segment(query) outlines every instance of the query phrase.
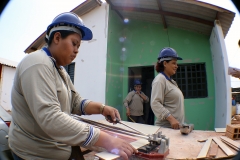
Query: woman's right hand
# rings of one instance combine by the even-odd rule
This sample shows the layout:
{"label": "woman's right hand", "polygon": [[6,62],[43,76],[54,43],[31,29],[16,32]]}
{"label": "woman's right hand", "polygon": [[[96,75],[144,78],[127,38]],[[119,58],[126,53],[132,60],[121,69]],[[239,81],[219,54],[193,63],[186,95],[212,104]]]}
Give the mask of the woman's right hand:
{"label": "woman's right hand", "polygon": [[127,109],[126,114],[128,118],[130,115],[130,110],[127,106]]}
{"label": "woman's right hand", "polygon": [[133,153],[137,153],[138,151],[130,144],[126,141],[116,137],[114,137],[102,131],[101,132],[99,138],[95,145],[98,146],[105,148],[108,152],[121,156],[124,160],[128,160],[129,157],[133,155]]}
{"label": "woman's right hand", "polygon": [[172,128],[175,129],[179,129],[180,127],[180,122],[179,124],[178,120],[176,120],[171,114],[168,118],[167,116],[167,119],[170,123]]}

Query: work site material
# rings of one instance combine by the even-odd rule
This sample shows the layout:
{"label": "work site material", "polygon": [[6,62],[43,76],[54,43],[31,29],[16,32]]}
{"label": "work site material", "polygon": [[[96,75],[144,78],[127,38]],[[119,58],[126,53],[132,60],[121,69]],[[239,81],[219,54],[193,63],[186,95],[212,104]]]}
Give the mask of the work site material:
{"label": "work site material", "polygon": [[232,152],[229,148],[230,147],[228,147],[222,142],[217,138],[215,136],[213,139],[225,153],[230,157],[235,155],[236,154]]}
{"label": "work site material", "polygon": [[212,138],[208,138],[208,139],[205,143],[197,157],[199,159],[208,157],[207,156],[207,154],[212,141]]}
{"label": "work site material", "polygon": [[223,142],[229,145],[235,149],[238,150],[240,149],[240,143],[232,140],[233,139],[231,139],[227,137],[222,136],[220,137]]}
{"label": "work site material", "polygon": [[132,116],[128,116],[128,117],[132,122],[137,123],[130,117]]}
{"label": "work site material", "polygon": [[[218,133],[214,131],[206,131],[194,130],[186,136],[178,132],[180,131],[168,128],[160,128],[157,126],[143,124],[121,121],[125,124],[147,135],[152,135],[161,131],[165,135],[171,139],[169,147],[169,152],[165,159],[196,159],[200,152],[202,148],[206,142],[198,142],[198,140],[204,140],[212,137],[216,137],[220,139],[220,137],[224,135],[224,133]],[[105,132],[119,138],[124,139],[135,147],[136,143],[138,148],[150,143],[147,139],[149,137],[144,136],[133,130],[119,123],[114,125],[108,122],[104,119],[102,120],[94,121],[87,118],[91,116],[81,116],[80,118],[85,120],[82,122],[92,125],[98,124],[97,125],[101,124],[100,129]],[[221,158],[224,159],[228,159],[232,156],[228,156],[219,146],[218,148],[217,155],[214,157],[217,159]],[[87,148],[93,151],[87,154],[94,157],[97,153],[105,151],[102,148],[98,147]],[[235,154],[237,153],[233,148],[226,146]],[[209,151],[206,157],[211,157],[209,156],[211,148],[207,150]],[[130,158],[136,159],[139,158],[134,155]],[[109,131],[110,128],[115,131]],[[125,134],[129,132],[129,135]],[[123,133],[119,132],[123,131]]]}
{"label": "work site material", "polygon": [[208,140],[206,139],[201,139],[196,141],[200,142],[206,142]]}
{"label": "work site material", "polygon": [[189,124],[183,123],[185,124],[181,124],[180,127],[180,132],[183,134],[188,134],[194,129],[194,125],[193,124]]}
{"label": "work site material", "polygon": [[240,120],[240,115],[236,115],[233,117],[237,120]]}
{"label": "work site material", "polygon": [[139,157],[146,158],[153,158],[162,159],[166,157],[168,155],[169,151],[169,138],[162,134],[162,132],[158,132],[154,134],[150,135],[151,134],[147,135],[146,134],[141,132],[134,128],[129,126],[130,125],[125,124],[122,122],[117,118],[116,117],[116,121],[113,121],[111,117],[108,114],[107,119],[108,120],[111,122],[119,123],[143,135],[144,136],[148,136],[148,139],[149,143],[139,148],[138,149],[138,153],[135,154]]}
{"label": "work site material", "polygon": [[[126,134],[135,137],[140,137],[145,139],[149,142],[138,146],[138,153],[136,153],[137,158],[138,157],[147,158],[155,158],[159,159],[159,160],[164,158],[168,155],[169,151],[169,138],[162,134],[162,132],[158,132],[154,134],[146,134],[132,127],[127,124],[125,124],[117,118],[116,117],[116,121],[112,120],[111,116],[107,116],[106,118],[108,121],[123,125],[133,130],[132,132],[127,132],[129,131],[125,130],[124,131],[120,128],[117,129],[116,126],[103,124],[92,120],[82,118],[82,117],[76,115],[72,115],[73,118],[81,121],[86,122],[108,133],[109,133],[109,129],[112,132],[111,135],[124,139],[129,142],[127,139]],[[105,158],[103,158],[104,153],[99,155],[96,156],[98,156],[104,159],[110,158],[108,153]],[[116,134],[112,135],[114,131]],[[134,144],[134,142],[131,142],[132,143]]]}
{"label": "work site material", "polygon": [[217,154],[218,149],[218,145],[212,141],[212,142],[208,155],[210,156],[208,157],[214,158],[215,158],[215,157]]}
{"label": "work site material", "polygon": [[227,125],[226,130],[226,136],[230,138],[230,139],[237,140],[235,139],[240,139],[240,124],[236,124],[232,125]]}
{"label": "work site material", "polygon": [[108,115],[107,118],[107,120],[112,121],[112,122],[121,124],[139,133],[145,136],[148,136],[146,134],[139,131],[133,128],[128,125],[123,123],[117,118],[116,117],[116,121],[113,121],[110,115]]}

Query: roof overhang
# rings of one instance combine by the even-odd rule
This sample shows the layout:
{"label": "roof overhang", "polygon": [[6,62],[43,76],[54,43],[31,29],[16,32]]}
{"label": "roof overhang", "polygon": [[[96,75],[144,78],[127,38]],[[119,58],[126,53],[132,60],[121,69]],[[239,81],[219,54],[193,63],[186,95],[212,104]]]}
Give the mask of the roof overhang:
{"label": "roof overhang", "polygon": [[112,10],[115,10],[118,15],[124,20],[125,18],[145,21],[163,24],[164,28],[172,27],[179,28],[196,32],[207,35],[211,34],[212,29],[215,20],[219,20],[221,24],[224,36],[225,37],[231,25],[235,15],[235,13],[220,7],[210,4],[194,0],[134,0],[105,0],[110,5]]}
{"label": "roof overhang", "polygon": [[18,64],[18,62],[12,61],[7,59],[1,58],[0,59],[0,64],[2,64],[2,65],[14,68],[16,68]]}
{"label": "roof overhang", "polygon": [[[82,3],[72,10],[70,11],[76,13],[77,15],[81,17],[82,16],[86,14],[92,10],[99,6],[103,3],[101,0],[86,0],[86,1]],[[39,49],[44,46],[45,42],[45,38],[46,32],[43,32],[31,45],[26,48],[24,52],[26,53],[30,53]]]}

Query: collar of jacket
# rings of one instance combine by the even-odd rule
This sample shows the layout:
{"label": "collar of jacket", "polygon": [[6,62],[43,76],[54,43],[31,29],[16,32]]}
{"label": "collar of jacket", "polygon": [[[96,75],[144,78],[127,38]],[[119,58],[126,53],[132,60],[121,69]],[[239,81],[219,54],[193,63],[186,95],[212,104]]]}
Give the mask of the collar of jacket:
{"label": "collar of jacket", "polygon": [[[58,69],[57,65],[56,64],[56,60],[53,58],[51,52],[47,49],[49,48],[44,47],[41,49],[45,51],[45,52],[50,58],[54,64],[57,69]],[[63,68],[63,66],[60,66],[60,68]]]}
{"label": "collar of jacket", "polygon": [[167,80],[171,81],[172,79],[167,76],[164,72],[159,72],[164,75]]}

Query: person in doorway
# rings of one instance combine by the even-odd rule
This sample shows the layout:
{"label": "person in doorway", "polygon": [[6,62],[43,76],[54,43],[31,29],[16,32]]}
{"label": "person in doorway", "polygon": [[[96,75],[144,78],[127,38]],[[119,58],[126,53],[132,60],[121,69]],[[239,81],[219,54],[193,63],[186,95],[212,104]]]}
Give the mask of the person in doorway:
{"label": "person in doorway", "polygon": [[160,52],[158,56],[158,60],[156,64],[156,71],[159,73],[155,78],[152,83],[151,102],[151,106],[154,113],[156,117],[155,125],[168,128],[179,129],[180,125],[180,124],[184,123],[184,98],[182,93],[177,84],[177,83],[170,77],[176,73],[178,67],[177,64],[177,60],[183,60],[177,54],[177,52],[172,48],[166,47],[168,48],[163,48]]}
{"label": "person in doorway", "polygon": [[90,29],[85,27],[81,19],[75,14],[71,12],[66,12],[57,16],[47,28],[46,33],[46,38],[47,46],[28,55],[20,62],[17,68],[14,80],[11,97],[12,101],[12,120],[9,133],[9,146],[12,150],[14,159],[61,159],[65,160],[69,159],[72,151],[71,146],[81,146],[86,147],[97,146],[105,148],[109,152],[120,155],[124,159],[128,159],[136,150],[127,142],[121,139],[114,137],[91,126],[74,119],[71,114],[83,115],[100,114],[106,116],[110,115],[114,121],[120,117],[118,110],[110,106],[105,105],[101,103],[91,101],[80,96],[75,89],[67,73],[63,67],[70,64],[76,57],[82,40],[92,40],[92,33]]}
{"label": "person in doorway", "polygon": [[135,80],[134,83],[134,90],[128,93],[127,97],[125,98],[123,103],[126,108],[127,109],[126,114],[128,118],[128,121],[133,122],[145,124],[145,122],[143,116],[143,103],[147,103],[149,102],[149,98],[141,91],[142,87],[142,84],[140,80]]}

